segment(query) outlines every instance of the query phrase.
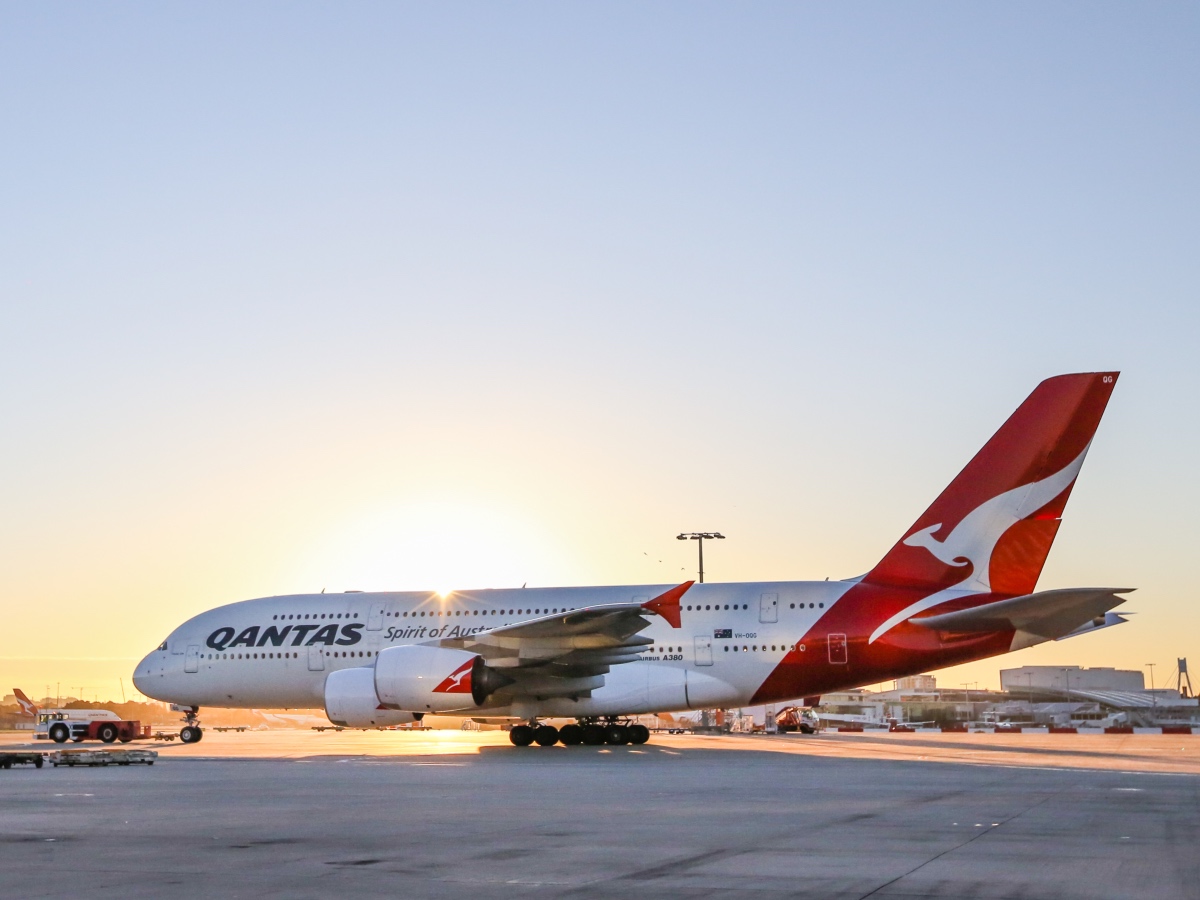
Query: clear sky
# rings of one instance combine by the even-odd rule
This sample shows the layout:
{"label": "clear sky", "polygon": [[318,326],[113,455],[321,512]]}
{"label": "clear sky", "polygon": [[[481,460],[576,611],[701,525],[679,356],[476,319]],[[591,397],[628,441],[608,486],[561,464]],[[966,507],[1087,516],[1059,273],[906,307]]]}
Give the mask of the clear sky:
{"label": "clear sky", "polygon": [[1000,666],[1045,663],[1174,668],[1176,655],[1200,660],[1195,579],[1200,301],[1200,10],[1195,3],[817,4],[24,4],[0,3],[0,589],[2,689],[81,685],[103,697],[182,619],[222,602],[293,591],[673,582],[691,574],[694,548],[673,539],[678,530],[720,529],[730,537],[709,551],[709,581],[854,577],[875,562],[1041,378],[1066,371],[1123,370],[1040,586],[1135,586],[1133,625],[948,672],[942,683],[996,685]]}

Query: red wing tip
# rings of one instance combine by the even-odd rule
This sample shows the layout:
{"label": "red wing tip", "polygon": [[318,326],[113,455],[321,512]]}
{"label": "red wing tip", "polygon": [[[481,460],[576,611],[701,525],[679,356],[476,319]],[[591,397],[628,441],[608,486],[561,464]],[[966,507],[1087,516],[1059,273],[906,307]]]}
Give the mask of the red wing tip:
{"label": "red wing tip", "polygon": [[681,619],[680,598],[696,582],[687,581],[644,603],[642,608],[662,616],[674,628],[682,628]]}

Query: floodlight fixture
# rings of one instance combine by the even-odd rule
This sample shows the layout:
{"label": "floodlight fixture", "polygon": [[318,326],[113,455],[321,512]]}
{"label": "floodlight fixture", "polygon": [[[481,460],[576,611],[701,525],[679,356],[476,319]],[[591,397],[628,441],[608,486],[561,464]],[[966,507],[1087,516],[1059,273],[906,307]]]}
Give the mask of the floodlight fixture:
{"label": "floodlight fixture", "polygon": [[703,541],[710,539],[726,539],[723,534],[715,532],[695,532],[691,533],[681,533],[677,536],[677,540],[694,540],[698,542],[699,560],[698,581],[704,584]]}

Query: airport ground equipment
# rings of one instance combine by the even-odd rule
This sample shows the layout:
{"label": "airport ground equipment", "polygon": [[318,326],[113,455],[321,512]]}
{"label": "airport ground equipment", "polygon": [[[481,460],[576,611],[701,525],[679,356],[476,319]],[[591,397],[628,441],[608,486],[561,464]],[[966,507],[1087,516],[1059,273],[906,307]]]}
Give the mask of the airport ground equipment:
{"label": "airport ground equipment", "polygon": [[804,734],[813,734],[820,730],[820,721],[816,714],[809,708],[796,706],[789,706],[780,711],[776,716],[776,729],[780,733],[798,732]]}
{"label": "airport ground equipment", "polygon": [[110,710],[69,709],[38,710],[34,734],[35,740],[49,740],[60,744],[69,741],[99,740],[105,743],[124,742],[150,737],[150,728],[135,720],[123,720]]}
{"label": "airport ground equipment", "polygon": [[5,752],[0,754],[0,769],[9,769],[16,765],[32,765],[38,768],[42,768],[44,764],[44,755],[39,752]]}
{"label": "airport ground equipment", "polygon": [[110,744],[118,741],[124,743],[137,739],[147,739],[151,737],[151,726],[143,726],[138,720],[105,720],[86,721],[55,721],[49,724],[45,737],[56,743],[64,743],[70,740],[76,742],[87,740],[96,740]]}
{"label": "airport ground equipment", "polygon": [[50,755],[50,761],[55,766],[86,766],[90,767],[111,765],[126,766],[133,764],[153,765],[158,756],[157,751],[136,749],[128,750],[115,749],[109,750],[81,750],[72,750],[56,751]]}

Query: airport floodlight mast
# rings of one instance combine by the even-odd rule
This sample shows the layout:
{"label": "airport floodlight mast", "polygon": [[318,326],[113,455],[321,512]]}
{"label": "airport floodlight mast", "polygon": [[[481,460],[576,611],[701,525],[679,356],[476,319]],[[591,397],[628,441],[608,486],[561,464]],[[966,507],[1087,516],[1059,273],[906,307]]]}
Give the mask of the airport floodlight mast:
{"label": "airport floodlight mast", "polygon": [[676,536],[678,540],[694,540],[698,542],[699,558],[699,567],[698,576],[699,583],[704,583],[703,546],[704,539],[725,539],[725,536],[719,533],[711,532],[705,532],[703,533],[682,533]]}

